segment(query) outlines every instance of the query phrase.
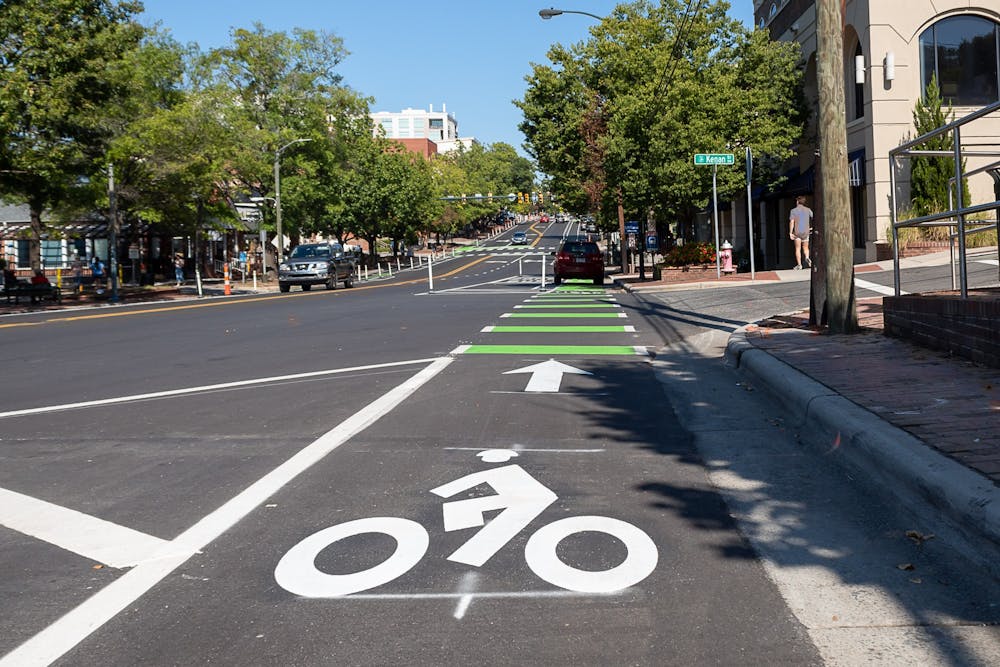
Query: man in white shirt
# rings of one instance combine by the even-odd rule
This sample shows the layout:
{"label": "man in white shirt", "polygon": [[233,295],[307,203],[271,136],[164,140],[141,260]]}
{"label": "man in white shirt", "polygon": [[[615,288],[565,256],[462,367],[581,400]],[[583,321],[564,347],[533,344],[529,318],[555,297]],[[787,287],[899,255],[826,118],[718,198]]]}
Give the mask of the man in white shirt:
{"label": "man in white shirt", "polygon": [[796,269],[802,269],[802,263],[804,259],[806,267],[811,267],[812,263],[809,254],[809,236],[813,215],[813,211],[805,205],[805,196],[798,196],[796,200],[797,206],[791,210],[789,222],[789,234],[795,245]]}

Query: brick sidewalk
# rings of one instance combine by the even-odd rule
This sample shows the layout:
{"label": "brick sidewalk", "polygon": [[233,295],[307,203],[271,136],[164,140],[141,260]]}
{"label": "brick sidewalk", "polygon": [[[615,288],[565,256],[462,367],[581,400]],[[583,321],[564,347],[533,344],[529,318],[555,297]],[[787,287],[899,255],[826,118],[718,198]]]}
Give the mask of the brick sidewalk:
{"label": "brick sidewalk", "polygon": [[768,319],[747,329],[747,341],[793,367],[964,465],[990,478],[995,484],[1000,485],[1000,370],[989,368],[919,347],[905,341],[886,337],[882,331],[881,297],[858,301],[859,323],[865,328],[861,334],[834,335],[808,328],[808,312]]}

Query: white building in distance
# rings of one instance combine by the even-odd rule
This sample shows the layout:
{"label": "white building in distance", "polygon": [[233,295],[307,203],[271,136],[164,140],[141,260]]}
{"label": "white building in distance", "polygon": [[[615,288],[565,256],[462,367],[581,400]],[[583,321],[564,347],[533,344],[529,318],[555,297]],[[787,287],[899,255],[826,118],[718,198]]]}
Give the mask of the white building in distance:
{"label": "white building in distance", "polygon": [[442,104],[441,111],[435,111],[432,104],[428,110],[407,108],[399,112],[378,111],[370,114],[373,124],[373,134],[379,132],[380,127],[387,139],[426,139],[436,144],[438,153],[445,153],[457,149],[459,145],[469,149],[476,141],[474,137],[459,137],[456,118],[447,112],[446,105]]}

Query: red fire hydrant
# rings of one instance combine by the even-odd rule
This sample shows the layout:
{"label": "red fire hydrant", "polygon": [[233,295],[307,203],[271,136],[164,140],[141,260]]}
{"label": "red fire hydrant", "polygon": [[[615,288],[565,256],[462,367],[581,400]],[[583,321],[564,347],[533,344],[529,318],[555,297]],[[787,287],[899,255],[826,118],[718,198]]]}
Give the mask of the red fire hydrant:
{"label": "red fire hydrant", "polygon": [[732,262],[732,245],[726,240],[722,245],[719,254],[721,262],[721,271],[724,273],[733,273],[736,271]]}

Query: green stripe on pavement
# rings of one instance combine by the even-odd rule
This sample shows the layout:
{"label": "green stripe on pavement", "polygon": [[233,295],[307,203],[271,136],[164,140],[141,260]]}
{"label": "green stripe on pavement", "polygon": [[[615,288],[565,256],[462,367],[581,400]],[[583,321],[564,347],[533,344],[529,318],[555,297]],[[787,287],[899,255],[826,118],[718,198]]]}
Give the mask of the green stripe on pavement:
{"label": "green stripe on pavement", "polygon": [[468,354],[513,354],[536,355],[608,355],[633,356],[639,354],[646,354],[644,349],[631,346],[586,346],[534,345],[471,345],[461,353]]}
{"label": "green stripe on pavement", "polygon": [[514,308],[523,309],[536,309],[551,308],[555,309],[566,308],[575,308],[616,309],[621,309],[617,304],[584,302],[576,303],[561,303],[549,303],[537,305],[518,305]]}
{"label": "green stripe on pavement", "polygon": [[600,325],[596,326],[574,325],[568,325],[566,326],[493,326],[488,331],[492,333],[622,333],[630,331],[630,327],[619,325]]}

